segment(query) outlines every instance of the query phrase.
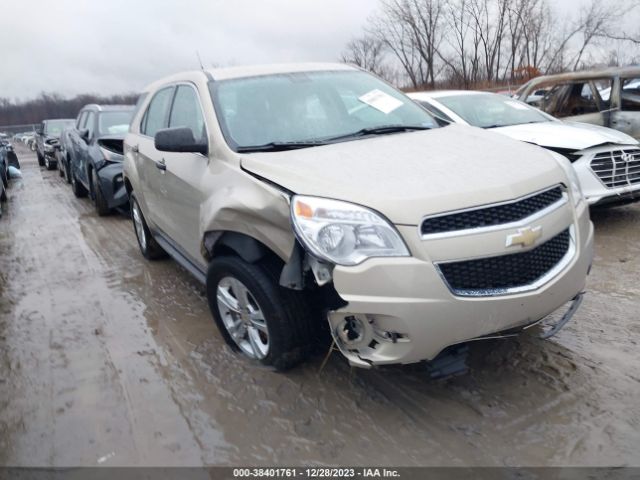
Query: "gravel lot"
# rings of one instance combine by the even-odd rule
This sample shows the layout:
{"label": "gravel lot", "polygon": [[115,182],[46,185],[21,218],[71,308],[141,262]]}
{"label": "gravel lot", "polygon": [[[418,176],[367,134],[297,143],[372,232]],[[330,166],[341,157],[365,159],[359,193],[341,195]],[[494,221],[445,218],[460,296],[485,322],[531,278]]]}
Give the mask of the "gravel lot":
{"label": "gravel lot", "polygon": [[266,464],[431,465],[640,465],[640,205],[595,212],[596,256],[584,304],[570,324],[549,342],[530,337],[472,344],[469,375],[438,381],[429,380],[422,369],[413,367],[372,370],[352,370],[340,356],[334,355],[321,373],[321,357],[283,375],[240,359],[225,346],[212,321],[201,287],[174,261],[146,262],[139,253],[130,220],[119,214],[100,219],[87,199],[77,200],[58,172],[39,169],[33,153],[18,149],[24,177],[9,188],[10,200],[0,221],[0,464],[12,466]]}

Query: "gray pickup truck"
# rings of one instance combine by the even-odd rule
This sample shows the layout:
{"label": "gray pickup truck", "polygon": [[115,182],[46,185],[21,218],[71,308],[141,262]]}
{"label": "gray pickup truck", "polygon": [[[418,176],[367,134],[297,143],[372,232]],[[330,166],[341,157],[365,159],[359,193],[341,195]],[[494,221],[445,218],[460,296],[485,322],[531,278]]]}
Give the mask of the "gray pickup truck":
{"label": "gray pickup truck", "polygon": [[106,215],[116,208],[128,207],[128,199],[122,180],[123,139],[128,129],[134,106],[114,105],[105,106],[90,104],[82,108],[73,127],[65,130],[61,138],[60,164],[62,170],[70,183],[76,197],[83,197],[89,195],[94,202],[99,215]]}

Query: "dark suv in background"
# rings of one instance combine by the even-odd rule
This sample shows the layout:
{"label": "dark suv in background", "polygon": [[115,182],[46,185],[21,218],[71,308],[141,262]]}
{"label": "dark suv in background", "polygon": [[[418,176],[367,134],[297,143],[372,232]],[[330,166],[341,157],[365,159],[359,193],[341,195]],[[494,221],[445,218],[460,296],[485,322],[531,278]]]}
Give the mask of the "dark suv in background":
{"label": "dark suv in background", "polygon": [[134,106],[124,105],[102,105],[90,104],[82,108],[73,127],[65,130],[61,140],[61,161],[65,163],[64,172],[71,183],[74,194],[78,197],[89,195],[95,203],[98,215],[107,215],[112,209],[128,206],[128,199],[122,178],[123,141],[128,129]]}
{"label": "dark suv in background", "polygon": [[66,128],[74,124],[74,119],[49,119],[43,121],[37,129],[35,138],[37,159],[40,166],[46,166],[47,169],[53,169],[57,163],[57,159],[56,152],[59,147],[59,141],[62,131]]}

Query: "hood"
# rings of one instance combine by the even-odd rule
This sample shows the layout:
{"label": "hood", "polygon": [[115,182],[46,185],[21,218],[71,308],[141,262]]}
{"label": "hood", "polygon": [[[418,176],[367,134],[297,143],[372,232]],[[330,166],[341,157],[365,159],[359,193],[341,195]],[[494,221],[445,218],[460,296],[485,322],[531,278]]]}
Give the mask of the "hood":
{"label": "hood", "polygon": [[239,159],[244,169],[299,194],[318,196],[353,202],[379,211],[396,224],[417,225],[424,215],[509,200],[565,181],[565,174],[550,153],[537,147],[473,127],[453,125],[444,128],[374,137],[317,147],[281,152],[245,154]]}
{"label": "hood", "polygon": [[544,122],[500,127],[491,130],[508,136],[515,139],[545,147],[573,150],[577,151],[604,144],[614,144],[637,145],[638,141],[628,135],[613,129],[584,123],[557,121]]}

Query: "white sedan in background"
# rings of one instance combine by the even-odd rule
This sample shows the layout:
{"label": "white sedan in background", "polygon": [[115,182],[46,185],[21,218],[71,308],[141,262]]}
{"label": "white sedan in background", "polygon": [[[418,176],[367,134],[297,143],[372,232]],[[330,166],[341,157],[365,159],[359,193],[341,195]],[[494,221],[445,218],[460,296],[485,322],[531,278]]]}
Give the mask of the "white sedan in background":
{"label": "white sedan in background", "polygon": [[521,141],[535,144],[563,155],[571,161],[580,181],[586,201],[591,205],[610,205],[630,203],[640,200],[640,144],[632,137],[619,131],[589,124],[561,121],[520,101],[492,93],[473,91],[434,91],[407,94],[431,113],[442,124],[455,123],[474,126],[495,131]]}

